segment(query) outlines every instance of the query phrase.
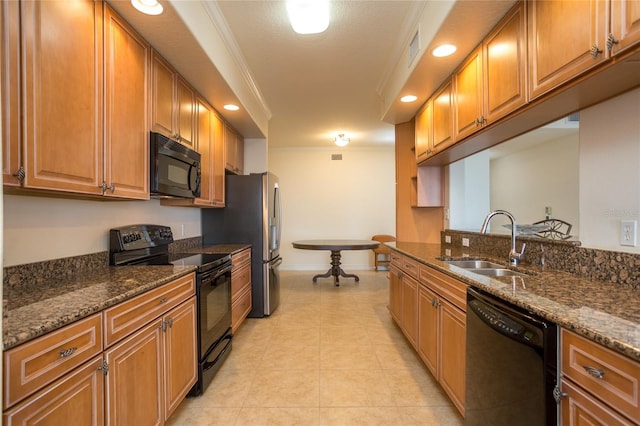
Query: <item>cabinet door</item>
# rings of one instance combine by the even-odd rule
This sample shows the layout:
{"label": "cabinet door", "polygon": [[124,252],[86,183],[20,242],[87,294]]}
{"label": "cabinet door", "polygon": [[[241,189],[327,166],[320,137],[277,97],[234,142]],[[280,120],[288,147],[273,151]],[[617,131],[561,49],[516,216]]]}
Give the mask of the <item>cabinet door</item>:
{"label": "cabinet door", "polygon": [[640,0],[611,0],[611,34],[618,43],[612,44],[611,51],[613,55],[620,53],[636,45],[640,42]]}
{"label": "cabinet door", "polygon": [[105,182],[108,188],[105,195],[141,199],[149,199],[149,154],[148,101],[147,93],[149,70],[150,46],[109,7],[105,5],[104,23],[105,28]]}
{"label": "cabinet door", "polygon": [[418,315],[419,319],[418,330],[418,353],[435,378],[439,377],[437,368],[438,362],[438,340],[439,318],[439,312],[437,307],[438,299],[435,293],[421,284],[419,291],[419,300]]}
{"label": "cabinet door", "polygon": [[174,111],[174,87],[175,81],[173,68],[166,62],[162,58],[158,53],[152,50],[151,110],[151,129],[170,138],[175,138],[177,133],[176,129]]}
{"label": "cabinet door", "polygon": [[110,425],[161,425],[163,421],[162,403],[163,399],[162,384],[163,366],[162,345],[163,338],[162,325],[162,319],[158,318],[114,347],[104,352],[104,356],[109,368],[106,384],[106,423]]}
{"label": "cabinet door", "polygon": [[389,309],[392,316],[398,325],[401,325],[402,303],[402,272],[393,265],[390,266],[389,277]]}
{"label": "cabinet door", "polygon": [[418,163],[427,158],[429,154],[429,150],[432,143],[432,113],[433,109],[431,100],[428,100],[415,116],[415,150],[416,162]]}
{"label": "cabinet door", "polygon": [[418,285],[417,281],[406,274],[403,274],[402,281],[402,327],[408,339],[413,346],[417,348],[418,328]]}
{"label": "cabinet door", "polygon": [[483,105],[482,78],[482,49],[478,48],[472,53],[458,70],[453,74],[454,84],[454,98],[453,105],[455,110],[454,127],[454,139],[458,141],[473,133],[483,125],[484,119],[482,112]]}
{"label": "cabinet door", "polygon": [[464,415],[465,389],[465,363],[466,341],[466,314],[452,305],[441,299],[440,310],[440,348],[441,352],[440,363],[440,382],[443,388],[459,411]]}
{"label": "cabinet door", "polygon": [[25,166],[26,172],[25,187],[50,189],[101,195],[103,172],[102,108],[103,104],[102,77],[102,3],[91,0],[73,2],[73,7],[63,1],[21,2],[23,61],[22,77],[24,102],[23,109],[23,140],[26,150]]}
{"label": "cabinet door", "polygon": [[176,120],[178,139],[181,143],[191,149],[196,150],[195,141],[195,131],[194,131],[196,116],[196,109],[195,92],[182,77],[177,76],[176,89]]}
{"label": "cabinet door", "polygon": [[0,5],[0,99],[1,123],[0,127],[3,147],[2,157],[3,167],[3,185],[19,186],[18,172],[22,164],[20,149],[20,95],[19,91],[20,85],[20,73],[19,66],[20,62],[19,27],[20,23],[19,16],[19,3],[15,1],[2,1]]}
{"label": "cabinet door", "polygon": [[225,165],[226,169],[235,173],[237,172],[237,146],[236,138],[235,134],[231,128],[225,123],[224,129],[225,151]]}
{"label": "cabinet door", "polygon": [[595,426],[630,426],[634,424],[580,388],[569,381],[563,379],[562,384],[562,391],[564,395],[561,401],[561,425],[566,426],[592,425]]}
{"label": "cabinet door", "polygon": [[197,353],[196,298],[192,297],[191,299],[168,313],[164,318],[165,327],[164,346],[164,387],[165,391],[164,420],[168,419],[182,401],[197,379]]}
{"label": "cabinet door", "polygon": [[214,112],[211,117],[212,123],[212,178],[211,198],[215,206],[220,207],[224,207],[225,203],[225,153],[224,130],[224,124],[218,115]]}
{"label": "cabinet door", "polygon": [[[528,46],[530,71],[529,84],[529,92],[531,100],[577,76],[606,60],[606,54],[597,52],[606,50],[605,39],[607,28],[609,2],[599,0],[577,0],[553,1],[533,0],[528,2]],[[592,51],[594,45],[596,54],[593,58]]]}
{"label": "cabinet door", "polygon": [[22,403],[4,413],[3,418],[3,425],[63,425],[70,424],[98,426],[104,424],[104,374],[98,369],[102,364],[102,356],[99,356],[55,382]]}
{"label": "cabinet door", "polygon": [[431,154],[436,153],[441,151],[453,143],[451,122],[452,100],[452,90],[451,79],[435,93],[433,100],[433,130],[431,150]]}
{"label": "cabinet door", "polygon": [[195,200],[195,204],[208,205],[212,204],[213,157],[212,122],[212,108],[202,99],[198,97],[197,104],[197,139],[198,151],[201,156],[201,184],[200,188],[201,194],[200,198]]}
{"label": "cabinet door", "polygon": [[513,111],[527,102],[526,89],[526,54],[525,11],[524,2],[520,2],[510,11],[486,38],[483,44],[484,111],[488,124]]}

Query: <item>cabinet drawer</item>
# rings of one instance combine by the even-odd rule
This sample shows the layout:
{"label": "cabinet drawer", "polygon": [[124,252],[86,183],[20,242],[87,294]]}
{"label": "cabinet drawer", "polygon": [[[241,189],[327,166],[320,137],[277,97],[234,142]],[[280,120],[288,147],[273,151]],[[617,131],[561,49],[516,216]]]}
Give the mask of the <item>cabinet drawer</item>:
{"label": "cabinet drawer", "polygon": [[392,250],[390,256],[390,262],[401,270],[403,267],[403,256],[398,253]]}
{"label": "cabinet drawer", "polygon": [[234,269],[243,265],[250,262],[251,258],[251,249],[245,249],[240,252],[232,254],[232,261],[233,267]]}
{"label": "cabinet drawer", "polygon": [[12,349],[4,353],[4,373],[5,383],[4,408],[7,408],[102,352],[102,339],[101,316],[99,313],[50,333]]}
{"label": "cabinet drawer", "polygon": [[251,264],[245,264],[237,269],[232,271],[231,278],[231,287],[232,301],[246,288],[251,285]]}
{"label": "cabinet drawer", "polygon": [[467,285],[464,283],[425,265],[420,265],[420,282],[427,284],[431,289],[460,309],[464,312],[466,312],[466,297]]}
{"label": "cabinet drawer", "polygon": [[630,426],[633,424],[610,408],[576,386],[569,381],[562,380],[562,391],[566,394],[561,401],[561,405],[562,425],[585,425],[618,426]]}
{"label": "cabinet drawer", "polygon": [[403,256],[403,266],[402,268],[404,272],[417,280],[419,275],[419,264],[417,261],[406,256]]}
{"label": "cabinet drawer", "polygon": [[195,294],[195,275],[192,273],[126,301],[104,311],[105,349],[153,319],[158,317]]}
{"label": "cabinet drawer", "polygon": [[640,364],[563,328],[561,336],[562,340],[562,374],[567,377],[612,407],[636,422],[640,422],[639,388],[640,374]]}
{"label": "cabinet drawer", "polygon": [[250,311],[252,307],[252,297],[251,288],[249,287],[232,303],[232,332],[235,332],[241,323],[243,319],[247,316]]}

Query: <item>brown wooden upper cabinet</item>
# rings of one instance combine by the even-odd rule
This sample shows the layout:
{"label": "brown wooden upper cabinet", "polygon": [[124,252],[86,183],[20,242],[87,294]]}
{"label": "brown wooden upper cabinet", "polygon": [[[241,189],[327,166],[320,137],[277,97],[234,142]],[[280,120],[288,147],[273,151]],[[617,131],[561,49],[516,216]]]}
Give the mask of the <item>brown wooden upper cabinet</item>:
{"label": "brown wooden upper cabinet", "polygon": [[636,0],[611,0],[611,32],[607,39],[607,47],[611,49],[611,54],[615,56],[640,42],[640,1]]}
{"label": "brown wooden upper cabinet", "polygon": [[458,141],[472,134],[478,130],[513,111],[527,102],[526,85],[526,26],[524,3],[518,3],[503,18],[481,44],[463,63],[454,74],[454,140]]}
{"label": "brown wooden upper cabinet", "polygon": [[[72,9],[64,2],[19,2],[22,46],[21,61],[14,65],[13,24],[8,28],[3,27],[3,45],[8,46],[12,55],[8,69],[11,74],[19,67],[19,79],[23,82],[19,100],[22,116],[20,137],[14,134],[17,117],[15,91],[9,91],[9,140],[4,142],[6,152],[12,152],[18,144],[21,151],[21,163],[16,170],[5,174],[16,175],[22,187],[94,195],[148,199],[148,124],[146,88],[149,66],[149,46],[102,2],[83,0],[75,3]],[[3,19],[15,13],[16,2],[3,2]],[[6,44],[4,34],[9,34]]]}
{"label": "brown wooden upper cabinet", "polygon": [[220,116],[214,111],[211,118],[212,122],[213,145],[212,150],[213,160],[212,168],[211,199],[213,205],[217,207],[225,207],[225,158],[224,123]]}
{"label": "brown wooden upper cabinet", "polygon": [[20,34],[19,3],[14,1],[2,1],[0,5],[0,106],[2,125],[2,141],[3,182],[5,186],[20,186],[18,175],[21,165],[20,138],[19,134],[20,128],[20,95],[19,91],[20,85]]}
{"label": "brown wooden upper cabinet", "polygon": [[451,95],[452,91],[451,79],[448,79],[423,106],[417,113],[415,123],[415,148],[416,162],[418,163],[431,156],[441,151],[453,143],[451,128],[451,105],[452,99]]}
{"label": "brown wooden upper cabinet", "polygon": [[225,147],[225,166],[227,170],[235,174],[239,174],[240,175],[244,173],[244,140],[242,136],[237,133],[234,129],[225,123],[224,131]]}
{"label": "brown wooden upper cabinet", "polygon": [[195,91],[156,51],[152,51],[152,97],[151,130],[176,140],[191,149],[196,149],[196,121],[197,107]]}
{"label": "brown wooden upper cabinet", "polygon": [[532,100],[603,62],[608,58],[606,44],[609,1],[586,1],[582,0],[568,1],[546,1],[532,0],[527,2],[528,8],[529,58],[530,69],[529,92]]}

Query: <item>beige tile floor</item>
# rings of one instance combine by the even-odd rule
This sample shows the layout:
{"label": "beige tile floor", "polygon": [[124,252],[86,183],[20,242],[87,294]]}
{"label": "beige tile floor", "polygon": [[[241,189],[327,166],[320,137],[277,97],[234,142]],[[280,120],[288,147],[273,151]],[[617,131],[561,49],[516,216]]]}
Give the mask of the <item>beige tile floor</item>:
{"label": "beige tile floor", "polygon": [[187,398],[168,421],[169,426],[214,425],[463,425],[463,420],[390,318],[387,308],[388,296],[387,271],[357,271],[361,281],[357,283],[352,279],[342,279],[340,287],[335,287],[330,279],[319,279],[317,284],[311,283],[313,272],[283,271],[281,275],[281,304],[272,316],[261,319],[247,319],[235,335],[231,354],[203,395],[197,398]]}

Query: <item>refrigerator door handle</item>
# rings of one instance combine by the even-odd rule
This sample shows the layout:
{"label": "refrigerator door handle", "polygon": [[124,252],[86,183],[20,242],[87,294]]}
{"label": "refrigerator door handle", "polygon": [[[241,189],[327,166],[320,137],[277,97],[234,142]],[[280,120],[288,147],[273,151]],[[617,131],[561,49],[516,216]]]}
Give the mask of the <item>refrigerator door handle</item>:
{"label": "refrigerator door handle", "polygon": [[280,265],[283,261],[284,260],[280,257],[279,257],[273,261],[269,262],[269,266],[270,268],[274,268]]}

